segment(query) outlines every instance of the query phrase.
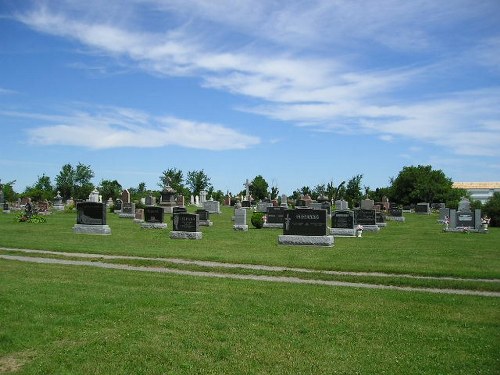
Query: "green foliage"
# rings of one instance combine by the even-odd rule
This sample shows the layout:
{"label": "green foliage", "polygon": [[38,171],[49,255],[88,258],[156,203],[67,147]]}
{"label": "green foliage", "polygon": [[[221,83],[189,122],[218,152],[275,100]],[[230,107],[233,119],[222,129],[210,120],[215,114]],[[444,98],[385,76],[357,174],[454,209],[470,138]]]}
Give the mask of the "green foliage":
{"label": "green foliage", "polygon": [[273,200],[278,198],[278,195],[279,191],[278,187],[274,186],[272,188],[271,186],[270,198]]}
{"label": "green foliage", "polygon": [[44,223],[47,221],[45,217],[37,214],[29,215],[24,212],[19,212],[15,217],[15,221],[18,222],[24,222],[37,224]]}
{"label": "green foliage", "polygon": [[490,226],[494,226],[499,227],[500,225],[500,194],[499,192],[495,192],[493,196],[483,205],[482,212],[486,215],[491,219],[490,224]]}
{"label": "green foliage", "polygon": [[263,226],[264,222],[263,218],[265,214],[260,212],[254,212],[251,217],[251,222],[254,227],[258,229],[261,229]]}
{"label": "green foliage", "polygon": [[2,190],[3,188],[4,198],[5,202],[13,202],[17,200],[18,196],[18,194],[14,191],[13,186],[15,184],[16,180],[14,180],[1,185]]}
{"label": "green foliage", "polygon": [[189,171],[186,180],[186,184],[190,191],[194,196],[199,195],[200,191],[207,190],[210,186],[210,178],[206,174],[203,169],[199,171]]}
{"label": "green foliage", "polygon": [[159,186],[162,188],[168,185],[172,188],[179,193],[184,193],[183,176],[183,172],[175,168],[170,168],[162,172],[162,176],[160,176],[160,182]]}
{"label": "green foliage", "polygon": [[260,175],[257,175],[253,180],[249,189],[252,196],[254,200],[259,200],[267,198],[269,194],[268,190],[268,186],[269,186],[265,179]]}
{"label": "green foliage", "polygon": [[407,166],[402,169],[396,178],[392,180],[391,193],[390,199],[398,203],[405,205],[415,204],[421,202],[427,202],[431,203],[444,202],[451,208],[457,207],[459,201],[461,197],[467,195],[464,190],[452,188],[452,180],[445,175],[443,171],[439,170],[433,170],[431,165],[424,166],[420,165],[416,166]]}
{"label": "green foliage", "polygon": [[98,188],[97,188],[99,192],[102,197],[103,201],[107,201],[110,197],[114,200],[118,199],[121,195],[122,189],[123,191],[122,187],[117,180],[101,180],[101,182]]}
{"label": "green foliage", "polygon": [[350,207],[354,207],[358,205],[362,198],[361,186],[361,182],[363,175],[356,175],[351,178],[347,183],[345,191],[344,198],[348,203]]}
{"label": "green foliage", "polygon": [[38,180],[34,185],[27,187],[23,195],[26,197],[30,197],[34,201],[42,201],[46,200],[48,201],[52,200],[55,195],[53,187],[52,187],[50,178],[44,174],[42,176],[38,176]]}
{"label": "green foliage", "polygon": [[75,199],[86,199],[94,189],[94,185],[91,183],[91,179],[94,177],[94,173],[89,165],[85,165],[79,162],[75,169],[71,164],[65,164],[62,168],[58,176],[56,176],[56,190],[60,192],[61,196],[66,200],[72,197]]}

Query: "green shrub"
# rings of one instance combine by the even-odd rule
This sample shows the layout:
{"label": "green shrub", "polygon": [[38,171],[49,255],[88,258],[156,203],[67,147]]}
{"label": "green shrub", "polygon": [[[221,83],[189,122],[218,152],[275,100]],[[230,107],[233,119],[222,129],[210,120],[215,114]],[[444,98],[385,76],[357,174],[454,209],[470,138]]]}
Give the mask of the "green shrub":
{"label": "green shrub", "polygon": [[251,221],[252,224],[255,228],[260,229],[262,228],[264,223],[264,219],[263,218],[265,214],[260,212],[255,212],[252,214]]}
{"label": "green shrub", "polygon": [[496,227],[500,226],[500,194],[499,192],[495,192],[493,196],[483,205],[482,210],[483,214],[491,218],[490,226],[496,226]]}

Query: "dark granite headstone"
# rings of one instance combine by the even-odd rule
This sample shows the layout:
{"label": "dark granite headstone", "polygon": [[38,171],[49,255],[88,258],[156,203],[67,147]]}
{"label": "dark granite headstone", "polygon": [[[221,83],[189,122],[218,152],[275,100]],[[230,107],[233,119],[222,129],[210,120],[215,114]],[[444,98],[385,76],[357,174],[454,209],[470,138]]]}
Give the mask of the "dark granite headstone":
{"label": "dark granite headstone", "polygon": [[241,202],[241,206],[244,208],[250,208],[251,206],[251,202],[248,200],[244,200]]}
{"label": "dark granite headstone", "polygon": [[116,210],[120,211],[122,208],[122,203],[123,203],[121,199],[117,199],[114,206],[115,210]]}
{"label": "dark granite headstone", "polygon": [[379,211],[376,211],[376,223],[385,223],[385,214]]}
{"label": "dark granite headstone", "polygon": [[307,204],[306,200],[302,199],[298,199],[297,201],[296,199],[295,206],[298,207],[306,207],[307,205]]}
{"label": "dark granite headstone", "polygon": [[376,225],[376,211],[372,209],[372,210],[371,210],[358,209],[354,210],[354,221],[356,225]]}
{"label": "dark granite headstone", "polygon": [[102,203],[94,202],[82,202],[77,204],[77,224],[92,225],[106,225],[106,205]]}
{"label": "dark granite headstone", "polygon": [[415,213],[422,214],[429,214],[430,212],[430,207],[429,203],[417,203],[415,207]]}
{"label": "dark granite headstone", "polygon": [[306,209],[297,209],[295,210],[285,210],[284,221],[283,234],[286,235],[315,236],[323,236],[327,235],[327,214],[326,210]]}
{"label": "dark granite headstone", "polygon": [[199,220],[202,221],[208,221],[209,219],[209,214],[210,214],[208,210],[198,209],[197,211],[196,209],[196,214],[200,215],[199,216]]}
{"label": "dark granite headstone", "polygon": [[334,211],[332,215],[332,225],[331,223],[332,228],[353,229],[354,227],[354,215],[353,211],[347,210],[341,210],[339,211]]}
{"label": "dark granite headstone", "polygon": [[284,220],[285,207],[268,207],[266,213],[267,219],[267,223],[272,224],[283,224]]}
{"label": "dark granite headstone", "polygon": [[467,227],[474,228],[475,226],[475,217],[473,212],[469,211],[470,212],[465,212],[457,211],[456,216],[456,226],[459,227]]}
{"label": "dark granite headstone", "polygon": [[122,213],[125,214],[135,214],[135,205],[132,203],[123,203],[121,209]]}
{"label": "dark granite headstone", "polygon": [[194,232],[199,232],[199,216],[196,214],[182,213],[178,213],[173,215],[173,231]]}
{"label": "dark granite headstone", "polygon": [[182,213],[187,213],[187,209],[185,207],[175,206],[174,208],[173,206],[172,212],[173,214]]}
{"label": "dark granite headstone", "polygon": [[146,206],[144,209],[144,221],[147,223],[163,223],[164,217],[164,211],[162,207],[150,206]]}
{"label": "dark granite headstone", "polygon": [[398,208],[390,208],[389,212],[389,216],[398,217],[402,217],[403,215],[403,210]]}

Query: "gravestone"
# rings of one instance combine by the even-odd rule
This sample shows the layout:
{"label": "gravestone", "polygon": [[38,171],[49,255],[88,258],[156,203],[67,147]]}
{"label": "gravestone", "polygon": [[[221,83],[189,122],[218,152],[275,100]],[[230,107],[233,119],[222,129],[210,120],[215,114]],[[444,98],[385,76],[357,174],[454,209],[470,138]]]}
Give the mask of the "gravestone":
{"label": "gravestone", "polygon": [[172,188],[169,185],[169,181],[167,178],[166,184],[163,189],[161,193],[160,204],[164,209],[165,214],[166,213],[172,213],[174,205],[175,207],[176,205],[176,191]]}
{"label": "gravestone", "polygon": [[210,212],[207,210],[202,209],[198,209],[196,212],[196,213],[199,217],[199,225],[202,226],[212,226],[213,224],[213,223],[209,218]]}
{"label": "gravestone", "polygon": [[464,212],[471,212],[470,202],[467,198],[463,197],[459,202],[457,211]]}
{"label": "gravestone", "polygon": [[257,204],[256,211],[259,212],[267,212],[267,208],[269,207],[273,207],[273,204],[270,202],[258,202]]}
{"label": "gravestone", "polygon": [[146,197],[145,201],[145,205],[148,206],[155,206],[156,204],[156,197],[155,197],[151,195],[150,195]]}
{"label": "gravestone", "polygon": [[415,207],[415,213],[423,215],[430,215],[431,212],[429,203],[425,203],[423,202],[421,203],[417,203]]}
{"label": "gravestone", "polygon": [[263,226],[265,228],[283,228],[284,220],[285,207],[277,207],[271,206],[273,207],[268,207],[266,211],[266,221]]}
{"label": "gravestone", "polygon": [[94,189],[90,194],[88,200],[90,202],[101,202],[99,192],[97,189]]}
{"label": "gravestone", "polygon": [[281,197],[281,204],[279,204],[283,207],[288,208],[288,198],[286,194],[282,194]]}
{"label": "gravestone", "polygon": [[392,221],[403,222],[405,221],[405,217],[403,215],[403,210],[399,208],[395,207],[389,209],[388,214],[386,217],[386,219]]}
{"label": "gravestone", "polygon": [[202,239],[202,232],[199,231],[199,217],[197,214],[183,213],[175,213],[172,218],[173,224],[173,229],[170,233],[170,238],[175,239],[193,239],[198,240]]}
{"label": "gravestone", "polygon": [[130,192],[126,189],[122,191],[121,199],[122,203],[130,203]]}
{"label": "gravestone", "polygon": [[49,209],[49,205],[48,202],[44,201],[42,202],[38,202],[37,207],[39,213],[47,213]]}
{"label": "gravestone", "polygon": [[177,206],[184,206],[185,204],[185,200],[183,195],[181,194],[179,194],[176,199],[176,202]]}
{"label": "gravestone", "polygon": [[135,211],[135,215],[134,222],[136,223],[140,223],[144,222],[144,209],[136,209]]}
{"label": "gravestone", "polygon": [[111,229],[106,223],[106,205],[98,202],[82,202],[77,204],[76,208],[77,210],[77,223],[73,227],[73,232],[79,234],[90,234],[107,235],[111,234]]}
{"label": "gravestone", "polygon": [[154,206],[148,206],[144,208],[144,221],[141,225],[141,228],[148,229],[162,229],[167,228],[167,224],[164,221],[164,211],[162,207]]}
{"label": "gravestone", "polygon": [[374,200],[370,199],[365,199],[360,202],[360,209],[363,210],[370,210],[374,209],[374,204],[375,206]]}
{"label": "gravestone", "polygon": [[57,194],[55,198],[54,199],[53,205],[53,209],[57,211],[63,211],[64,209],[64,205],[62,201],[62,198],[59,191],[57,191]]}
{"label": "gravestone", "polygon": [[3,213],[8,214],[10,213],[10,208],[8,203],[6,202],[5,201],[2,205],[3,209]]}
{"label": "gravestone", "polygon": [[354,209],[354,222],[356,226],[362,226],[364,231],[378,232],[381,229],[377,226],[376,219],[376,211],[373,209],[369,210],[361,209]]}
{"label": "gravestone", "polygon": [[388,226],[385,220],[385,215],[384,213],[380,211],[376,211],[376,225],[381,228]]}
{"label": "gravestone", "polygon": [[206,200],[203,204],[203,208],[208,211],[212,214],[219,214],[221,213],[220,208],[220,202],[211,200],[207,201]]}
{"label": "gravestone", "polygon": [[200,192],[200,202],[199,202],[202,206],[207,200],[207,195],[208,193],[204,190]]}
{"label": "gravestone", "polygon": [[120,211],[119,216],[121,218],[125,218],[134,219],[135,217],[135,203],[122,203],[121,213]]}
{"label": "gravestone", "polygon": [[176,206],[172,208],[172,214],[183,213],[187,213],[187,211],[186,207],[182,207]]}
{"label": "gravestone", "polygon": [[122,205],[123,203],[121,199],[117,199],[114,206],[115,210],[114,208],[114,213],[120,213],[122,208]]}
{"label": "gravestone", "polygon": [[439,217],[438,222],[444,224],[446,221],[447,219],[449,222],[450,214],[450,209],[448,208],[440,208],[439,211]]}
{"label": "gravestone", "polygon": [[[461,211],[450,209],[449,223],[445,224],[445,228],[444,231],[451,232],[468,232],[487,233],[487,230],[484,229],[482,225],[481,214],[481,209],[476,209],[473,211]],[[471,206],[461,206],[466,209]]]}
{"label": "gravestone", "polygon": [[279,235],[278,242],[279,244],[288,245],[302,245],[325,246],[329,247],[333,246],[334,239],[332,235],[327,234],[327,214],[326,210],[305,209],[296,209],[294,210],[286,209],[284,216],[283,235]]}
{"label": "gravestone", "polygon": [[248,226],[246,222],[246,216],[247,212],[245,208],[236,208],[234,211],[234,222],[233,229],[239,231],[248,231]]}
{"label": "gravestone", "polygon": [[242,208],[251,208],[251,202],[248,200],[243,200],[241,203]]}
{"label": "gravestone", "polygon": [[354,212],[350,210],[337,210],[332,213],[330,234],[336,236],[355,237],[356,233],[354,218]]}
{"label": "gravestone", "polygon": [[336,210],[348,210],[348,202],[344,200],[336,200],[335,203]]}
{"label": "gravestone", "polygon": [[303,199],[297,199],[295,203],[295,207],[305,207],[307,206],[307,202]]}

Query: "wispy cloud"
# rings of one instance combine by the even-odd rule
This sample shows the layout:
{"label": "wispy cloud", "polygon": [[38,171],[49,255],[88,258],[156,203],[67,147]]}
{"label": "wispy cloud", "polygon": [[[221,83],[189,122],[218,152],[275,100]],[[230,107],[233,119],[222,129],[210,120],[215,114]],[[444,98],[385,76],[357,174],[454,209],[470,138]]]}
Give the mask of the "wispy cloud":
{"label": "wispy cloud", "polygon": [[102,149],[124,147],[147,148],[174,146],[219,151],[217,150],[243,149],[254,146],[260,142],[258,137],[244,134],[228,127],[218,124],[198,122],[167,116],[153,116],[140,111],[124,108],[108,108],[99,108],[93,112],[87,111],[80,111],[62,115],[48,115],[42,114],[0,111],[0,114],[7,117],[16,117],[29,118],[41,123],[28,130],[28,142],[40,145],[65,145],[86,147],[94,149]]}
{"label": "wispy cloud", "polygon": [[[386,141],[404,137],[446,148],[459,155],[500,156],[498,124],[500,88],[492,82],[486,89],[472,79],[464,82],[459,64],[448,77],[443,77],[451,55],[464,58],[471,51],[481,59],[477,63],[468,58],[467,68],[493,67],[498,61],[497,49],[500,32],[477,34],[476,39],[469,36],[469,26],[487,22],[493,23],[499,9],[497,1],[477,2],[458,0],[452,4],[434,1],[404,2],[393,0],[370,2],[316,0],[311,2],[291,1],[286,3],[248,0],[211,2],[199,0],[143,1],[122,6],[112,1],[114,18],[101,11],[93,1],[88,8],[69,1],[55,10],[49,6],[40,6],[18,16],[20,21],[41,32],[75,40],[88,48],[128,60],[131,64],[153,74],[199,77],[202,86],[258,99],[261,104],[241,105],[240,109],[322,132],[371,133]],[[91,147],[117,147],[127,143],[170,145],[176,132],[176,142],[187,147],[205,147],[209,143],[216,149],[228,147],[243,148],[258,142],[254,137],[240,135],[230,128],[212,124],[196,123],[169,117],[148,119],[148,127],[134,123],[119,127],[114,116],[104,119],[89,115],[72,117],[64,123],[36,129],[36,136],[45,143],[74,142]],[[166,21],[147,26],[141,7],[158,12]],[[435,88],[446,79],[455,84],[444,89]],[[99,140],[89,138],[88,133],[99,134]],[[237,42],[230,36],[235,33],[241,36]]]}

